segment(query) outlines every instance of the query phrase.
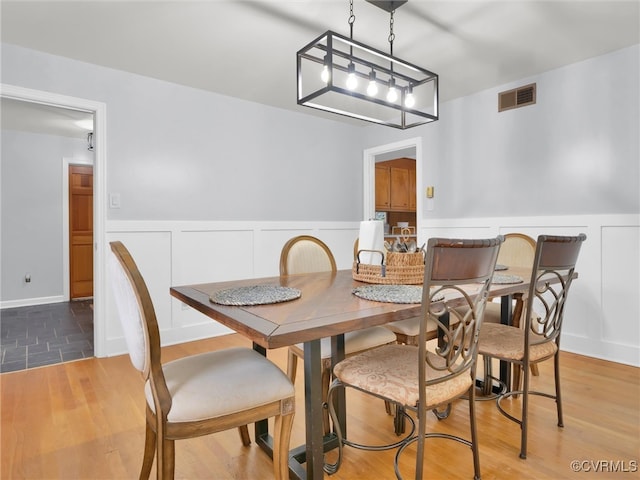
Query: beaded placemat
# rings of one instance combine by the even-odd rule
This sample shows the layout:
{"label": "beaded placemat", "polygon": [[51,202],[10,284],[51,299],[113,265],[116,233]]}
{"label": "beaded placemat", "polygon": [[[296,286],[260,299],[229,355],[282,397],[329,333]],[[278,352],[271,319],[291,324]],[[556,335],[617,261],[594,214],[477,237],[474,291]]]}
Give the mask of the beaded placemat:
{"label": "beaded placemat", "polygon": [[[418,304],[422,303],[422,286],[408,285],[377,285],[370,285],[357,287],[353,290],[353,294],[366,300],[390,303],[407,304]],[[444,297],[433,299],[433,301],[441,301]]]}
{"label": "beaded placemat", "polygon": [[297,289],[275,285],[254,285],[252,286],[240,287],[216,291],[210,297],[210,301],[224,305],[242,306],[259,305],[263,305],[284,302],[296,299],[301,296],[301,291]]}
{"label": "beaded placemat", "polygon": [[495,271],[500,271],[507,270],[508,268],[508,266],[500,264],[496,264],[495,267]]}
{"label": "beaded placemat", "polygon": [[492,284],[512,284],[523,283],[522,277],[515,275],[498,274],[494,274],[492,280]]}

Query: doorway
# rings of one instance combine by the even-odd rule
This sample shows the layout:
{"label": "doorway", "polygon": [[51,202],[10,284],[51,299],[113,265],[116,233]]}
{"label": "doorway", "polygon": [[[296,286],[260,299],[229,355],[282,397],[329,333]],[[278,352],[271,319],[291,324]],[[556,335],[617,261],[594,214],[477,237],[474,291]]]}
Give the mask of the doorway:
{"label": "doorway", "polygon": [[422,153],[422,137],[417,137],[364,150],[363,157],[363,170],[364,178],[363,191],[364,195],[363,204],[363,220],[375,218],[376,209],[375,206],[375,162],[389,160],[396,158],[405,157],[415,158],[416,176],[415,186],[416,190],[416,233],[419,239],[423,208],[423,199],[420,193],[422,189],[423,168]]}
{"label": "doorway", "polygon": [[106,337],[105,312],[106,308],[105,279],[105,253],[106,187],[106,107],[105,103],[42,91],[29,89],[11,85],[2,84],[0,91],[1,97],[29,103],[57,107],[74,111],[82,111],[92,113],[94,120],[94,146],[95,152],[93,172],[93,182],[94,198],[92,211],[93,215],[92,243],[93,259],[92,266],[93,288],[94,342],[94,355],[98,357],[106,356]]}

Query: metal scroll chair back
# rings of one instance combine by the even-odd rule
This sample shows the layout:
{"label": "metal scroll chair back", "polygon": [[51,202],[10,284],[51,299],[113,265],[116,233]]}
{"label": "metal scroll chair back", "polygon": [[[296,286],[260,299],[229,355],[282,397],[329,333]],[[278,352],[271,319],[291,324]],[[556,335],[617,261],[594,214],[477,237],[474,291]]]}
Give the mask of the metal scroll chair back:
{"label": "metal scroll chair back", "polygon": [[[478,351],[478,340],[485,307],[502,237],[493,239],[471,240],[433,238],[429,240],[426,253],[421,316],[417,346],[402,344],[385,345],[347,358],[334,367],[335,379],[330,388],[328,407],[333,418],[335,414],[331,397],[337,388],[350,387],[392,402],[402,411],[409,410],[414,411],[418,420],[418,432],[412,431],[398,442],[380,446],[365,445],[346,439],[338,427],[339,451],[336,463],[325,463],[325,471],[332,473],[338,469],[342,460],[344,445],[367,450],[399,449],[395,457],[396,478],[401,478],[398,459],[409,446],[417,443],[415,478],[420,480],[423,475],[424,443],[426,438],[438,437],[457,441],[472,448],[475,478],[480,478],[478,443],[475,419],[475,374]],[[457,399],[466,396],[469,400],[470,440],[446,433],[426,432],[427,412],[447,405]],[[443,334],[436,349],[428,341],[434,322]]]}
{"label": "metal scroll chair back", "polygon": [[565,305],[574,274],[576,262],[583,242],[587,237],[583,234],[576,237],[547,236],[543,235],[538,238],[538,245],[536,252],[525,316],[525,330],[529,332],[525,337],[525,357],[529,351],[528,346],[553,341],[559,349],[560,334],[563,322]]}
{"label": "metal scroll chair back", "polygon": [[[422,316],[418,346],[424,345],[430,338],[429,318],[435,321],[438,327],[444,334],[440,347],[428,356],[424,347],[424,361],[432,368],[450,375],[457,375],[473,367],[477,353],[477,339],[488,295],[488,290],[497,258],[497,250],[490,240],[457,240],[435,239],[430,242],[425,261],[425,279],[423,287]],[[451,308],[437,299],[459,297],[465,308]],[[425,386],[443,381],[444,376],[430,379],[421,374],[419,379],[424,380]]]}
{"label": "metal scroll chair back", "polygon": [[[560,341],[567,297],[575,275],[575,267],[582,244],[586,239],[586,235],[582,234],[576,236],[550,236],[542,235],[538,237],[529,290],[524,315],[524,327],[520,328],[498,324],[485,324],[481,332],[479,351],[483,356],[509,362],[524,373],[522,390],[516,388],[498,396],[497,405],[500,413],[521,426],[520,457],[524,459],[527,455],[528,407],[531,394],[554,399],[556,403],[558,426],[563,426],[559,363]],[[554,376],[555,390],[554,394],[530,389],[530,376],[529,371],[534,364],[554,358]],[[503,408],[502,401],[506,398],[522,394],[522,408],[519,419],[513,412],[513,408]]]}

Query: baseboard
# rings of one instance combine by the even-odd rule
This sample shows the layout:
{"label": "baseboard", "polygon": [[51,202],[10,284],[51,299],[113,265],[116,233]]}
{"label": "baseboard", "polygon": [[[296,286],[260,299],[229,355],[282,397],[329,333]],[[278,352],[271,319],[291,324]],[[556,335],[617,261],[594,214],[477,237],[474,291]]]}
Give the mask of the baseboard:
{"label": "baseboard", "polygon": [[12,300],[0,302],[0,309],[17,308],[22,307],[33,306],[56,303],[61,303],[65,301],[63,294],[58,296],[55,296]]}

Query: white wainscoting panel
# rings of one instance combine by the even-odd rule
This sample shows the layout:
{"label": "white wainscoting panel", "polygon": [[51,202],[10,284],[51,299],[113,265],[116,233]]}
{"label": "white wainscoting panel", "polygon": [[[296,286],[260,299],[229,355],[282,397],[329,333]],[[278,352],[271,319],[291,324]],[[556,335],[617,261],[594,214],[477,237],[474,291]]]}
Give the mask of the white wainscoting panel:
{"label": "white wainscoting panel", "polygon": [[577,266],[579,278],[574,281],[566,307],[561,348],[568,351],[640,367],[640,287],[640,265],[639,258],[640,218],[636,215],[598,215],[594,216],[568,216],[548,217],[451,219],[424,221],[419,232],[420,242],[433,236],[468,238],[486,238],[512,232],[524,233],[534,238],[541,234],[558,235],[574,235],[585,233],[588,237],[581,250]]}
{"label": "white wainscoting panel", "polygon": [[[313,235],[323,240],[333,252],[340,269],[351,269],[354,242],[359,232],[359,222],[109,222],[107,226],[108,240],[121,239],[131,251],[148,283],[161,327],[163,344],[177,343],[229,333],[228,329],[169,296],[170,286],[205,282],[274,276],[278,275],[280,252],[285,242],[295,235]],[[418,234],[420,245],[430,237],[487,238],[511,232],[523,232],[535,238],[540,234],[561,235],[588,234],[578,262],[579,278],[574,282],[566,310],[562,346],[565,350],[640,367],[640,305],[639,301],[640,273],[638,246],[640,235],[640,220],[638,215],[608,215],[604,216],[581,216],[422,220]],[[125,347],[109,290],[108,295],[106,338],[108,355],[124,353]]]}

